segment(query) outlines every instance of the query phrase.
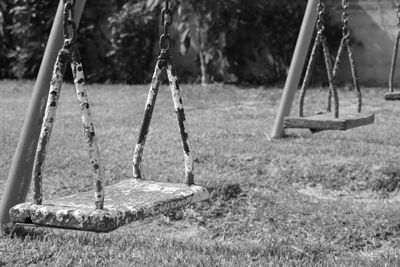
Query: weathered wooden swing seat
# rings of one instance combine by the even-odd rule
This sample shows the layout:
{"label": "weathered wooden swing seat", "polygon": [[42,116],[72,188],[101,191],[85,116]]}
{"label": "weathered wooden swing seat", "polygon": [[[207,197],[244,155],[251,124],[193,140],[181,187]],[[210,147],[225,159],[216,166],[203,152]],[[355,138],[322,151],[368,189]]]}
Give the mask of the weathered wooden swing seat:
{"label": "weathered wooden swing seat", "polygon": [[48,227],[95,232],[110,232],[126,224],[149,217],[166,213],[174,209],[185,207],[190,204],[208,199],[209,195],[208,191],[200,186],[172,183],[159,182],[129,179],[107,187],[105,189],[107,193],[105,199],[105,208],[101,210],[93,208],[93,192],[86,192],[46,201],[43,205],[37,205],[30,203],[24,203],[14,206],[10,211],[10,217],[12,222],[17,225],[19,224],[27,225]]}
{"label": "weathered wooden swing seat", "polygon": [[392,101],[400,100],[400,92],[388,92],[390,93],[386,93],[384,97],[385,97],[385,100]]}
{"label": "weathered wooden swing seat", "polygon": [[325,113],[321,114],[317,114],[303,117],[285,117],[284,122],[284,128],[302,128],[309,129],[314,132],[328,130],[342,130],[342,131],[357,127],[366,125],[374,123],[374,114],[370,113],[359,113],[344,115],[338,118],[334,118],[331,113]]}

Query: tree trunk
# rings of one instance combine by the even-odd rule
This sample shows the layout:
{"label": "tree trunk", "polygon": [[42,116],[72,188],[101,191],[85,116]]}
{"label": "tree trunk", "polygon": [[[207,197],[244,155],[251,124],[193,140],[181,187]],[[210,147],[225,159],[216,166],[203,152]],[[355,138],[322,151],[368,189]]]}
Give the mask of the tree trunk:
{"label": "tree trunk", "polygon": [[199,30],[198,33],[198,39],[200,43],[199,55],[200,61],[201,78],[201,82],[202,86],[206,86],[211,83],[207,65],[205,58],[205,43],[204,39],[205,37],[205,33],[202,31],[204,30]]}
{"label": "tree trunk", "polygon": [[201,82],[202,86],[205,86],[211,83],[210,82],[209,76],[207,72],[207,65],[204,58],[205,56],[202,50],[200,48],[199,54],[200,60],[201,78]]}

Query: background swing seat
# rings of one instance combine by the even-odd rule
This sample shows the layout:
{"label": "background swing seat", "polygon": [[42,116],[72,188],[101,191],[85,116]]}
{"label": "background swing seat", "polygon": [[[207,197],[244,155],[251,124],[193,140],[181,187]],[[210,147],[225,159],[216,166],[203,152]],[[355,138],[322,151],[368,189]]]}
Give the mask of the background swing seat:
{"label": "background swing seat", "polygon": [[110,232],[124,225],[144,218],[166,213],[174,209],[185,207],[190,204],[208,199],[209,195],[208,191],[203,187],[194,185],[190,186],[183,184],[148,181],[133,179],[128,179],[113,185],[105,187],[106,194],[104,209],[100,210],[94,208],[93,197],[93,191],[86,192],[46,201],[43,205],[37,205],[30,203],[23,203],[15,206],[10,209],[10,217],[12,222],[16,225],[20,224],[26,226],[37,226],[96,232]]}
{"label": "background swing seat", "polygon": [[313,115],[302,117],[284,117],[284,128],[302,128],[309,129],[313,132],[317,132],[327,130],[342,130],[342,131],[357,127],[366,125],[374,123],[374,114],[370,113],[359,113],[343,115],[338,118],[334,118],[332,113],[319,113]]}
{"label": "background swing seat", "polygon": [[400,92],[390,92],[386,93],[384,97],[385,97],[385,100],[391,101],[400,100]]}

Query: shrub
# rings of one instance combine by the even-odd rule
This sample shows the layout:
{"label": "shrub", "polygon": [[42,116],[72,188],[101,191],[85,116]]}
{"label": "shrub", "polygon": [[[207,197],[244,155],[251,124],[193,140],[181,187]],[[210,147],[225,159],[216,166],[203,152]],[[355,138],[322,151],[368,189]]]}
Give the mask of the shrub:
{"label": "shrub", "polygon": [[10,32],[7,26],[11,24],[10,19],[10,11],[9,13],[10,5],[9,0],[5,0],[0,2],[0,79],[7,78],[12,78],[9,66],[10,63],[7,57],[8,52],[10,47],[11,47],[11,43]]}
{"label": "shrub", "polygon": [[109,71],[110,77],[112,81],[125,82],[130,84],[137,83],[149,82],[151,78],[151,74],[153,67],[151,63],[155,58],[154,49],[158,39],[158,12],[146,10],[142,1],[133,1],[133,3],[126,3],[121,10],[109,18],[109,24],[111,39],[110,39],[112,48],[108,55],[112,63],[112,71]]}
{"label": "shrub", "polygon": [[[2,22],[0,29],[0,37],[3,37],[0,48],[0,78],[17,78],[34,79],[37,75],[58,4],[58,1],[54,1],[46,0],[42,1],[28,0],[7,0],[9,1],[0,3],[0,10],[2,14]],[[104,60],[106,52],[102,51],[103,46],[98,44],[109,44],[101,30],[99,18],[103,18],[109,15],[111,8],[110,0],[88,0],[84,11],[79,29],[78,38],[78,43],[82,56],[85,67],[85,73],[88,73],[89,80],[96,81],[105,76],[100,74],[102,69],[96,69],[98,62]],[[3,58],[1,55],[7,55]]]}
{"label": "shrub", "polygon": [[[297,38],[307,1],[299,0],[273,0],[269,1],[259,0],[250,1],[244,0],[229,0],[225,1],[203,0],[188,0],[182,1],[176,0],[179,17],[177,28],[181,35],[181,50],[184,54],[191,47],[198,51],[197,61],[202,74],[202,83],[207,83],[214,80],[235,81],[248,83],[271,84],[285,79]],[[329,23],[328,17],[327,30],[328,42],[338,44],[337,27]],[[163,0],[147,0],[149,6],[162,5]]]}
{"label": "shrub", "polygon": [[110,67],[111,62],[107,56],[107,54],[111,47],[108,35],[108,28],[106,22],[106,18],[115,13],[115,6],[118,1],[112,0],[87,0],[80,24],[78,30],[78,36],[77,43],[81,54],[85,72],[86,80],[89,82],[104,82],[108,80],[110,75]]}
{"label": "shrub", "polygon": [[236,0],[217,1],[211,0],[187,0],[183,1],[178,1],[178,6],[179,22],[176,28],[182,32],[181,43],[181,51],[183,54],[192,46],[196,47],[198,53],[197,58],[201,72],[201,80],[202,84],[206,84],[216,80],[225,80],[229,79],[227,75],[229,67],[229,63],[225,54],[224,50],[227,44],[227,35],[234,25],[234,21],[232,16],[239,7]]}
{"label": "shrub", "polygon": [[[237,28],[229,33],[230,38],[227,43],[226,51],[226,55],[230,62],[231,70],[238,78],[239,82],[262,84],[269,84],[283,81],[286,77],[293,53],[302,21],[307,1],[279,0],[268,1],[258,0],[252,1],[240,0],[238,2],[239,8],[235,16]],[[329,15],[327,17],[327,36],[330,46],[334,46],[338,45],[338,27],[330,23]],[[322,61],[318,64],[324,64]]]}
{"label": "shrub", "polygon": [[39,68],[44,51],[47,38],[50,31],[53,20],[53,18],[57,5],[57,1],[44,0],[40,1],[32,0],[14,0],[9,2],[12,7],[9,12],[11,25],[7,25],[9,28],[12,40],[12,45],[9,49],[7,56],[10,63],[10,71],[13,77],[18,78],[26,78],[31,79],[35,78]]}
{"label": "shrub", "polygon": [[[294,48],[306,4],[306,0],[252,0],[227,0],[223,1],[207,0],[171,0],[174,11],[174,27],[181,36],[179,45],[183,54],[190,49],[195,49],[197,56],[196,61],[202,74],[202,81],[206,83],[216,80],[266,84],[284,80]],[[78,35],[78,42],[88,80],[94,82],[102,82],[107,81],[133,83],[142,83],[150,81],[159,33],[159,12],[163,4],[163,0],[87,0]],[[2,0],[0,6],[0,78],[34,78],[37,74],[53,20],[58,1],[14,0]],[[336,48],[339,31],[337,27],[328,24],[328,42]],[[317,78],[324,79],[322,72]]]}

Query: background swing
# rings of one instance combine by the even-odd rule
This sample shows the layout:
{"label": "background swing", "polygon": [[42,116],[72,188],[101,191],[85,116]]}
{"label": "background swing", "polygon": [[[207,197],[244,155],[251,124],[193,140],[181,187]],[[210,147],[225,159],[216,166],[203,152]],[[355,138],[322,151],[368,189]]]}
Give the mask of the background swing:
{"label": "background swing", "polygon": [[385,100],[392,101],[396,100],[400,100],[400,92],[395,92],[394,89],[394,80],[396,69],[396,63],[398,55],[399,44],[400,40],[400,1],[398,0],[396,2],[397,12],[396,10],[397,22],[398,30],[394,47],[391,65],[389,81],[389,92],[387,92],[384,96]]}
{"label": "background swing", "polygon": [[[185,117],[176,72],[169,53],[171,39],[168,33],[168,28],[172,22],[172,13],[169,7],[169,0],[165,0],[165,8],[162,12],[162,19],[164,26],[164,33],[160,39],[160,55],[157,61],[138,141],[135,150],[133,162],[134,178],[103,188],[103,180],[104,172],[101,164],[84,82],[83,70],[78,49],[76,45],[76,26],[73,20],[75,0],[65,2],[64,11],[64,44],[58,55],[54,69],[53,76],[35,159],[33,175],[34,183],[34,203],[22,203],[10,208],[10,217],[13,225],[48,227],[97,232],[109,232],[131,222],[147,217],[165,213],[173,209],[180,208],[199,201],[206,200],[209,196],[207,190],[202,187],[194,185],[193,162],[190,153],[187,133],[185,129]],[[63,76],[69,60],[71,64],[78,99],[80,103],[84,131],[89,149],[90,162],[94,173],[95,202],[93,206],[93,195],[91,191],[42,202],[42,178],[44,163],[48,142],[50,137],[60,93]],[[141,180],[140,168],[141,158],[160,82],[159,78],[164,69],[166,69],[169,81],[183,146],[185,159],[185,171],[186,183],[170,183]]]}
{"label": "background swing", "polygon": [[[353,59],[352,50],[350,43],[350,33],[348,27],[348,21],[349,17],[348,12],[348,0],[342,0],[343,12],[342,17],[343,21],[342,36],[333,71],[329,51],[324,33],[325,29],[325,23],[324,19],[325,13],[325,8],[323,2],[319,1],[317,8],[318,16],[316,27],[317,32],[302,86],[299,101],[299,117],[284,117],[284,128],[302,128],[309,129],[313,132],[317,132],[327,130],[347,130],[353,128],[370,124],[374,122],[374,114],[366,113],[361,113],[362,99],[355,63]],[[329,84],[329,91],[327,112],[320,112],[312,115],[304,116],[304,102],[306,91],[309,86],[312,75],[319,46],[322,46],[323,53]],[[353,114],[348,114],[339,117],[339,101],[335,82],[336,76],[341,64],[341,58],[345,48],[347,49],[354,85],[356,91],[358,103],[357,113]],[[332,116],[331,107],[331,100],[333,96],[334,102],[334,110]]]}

